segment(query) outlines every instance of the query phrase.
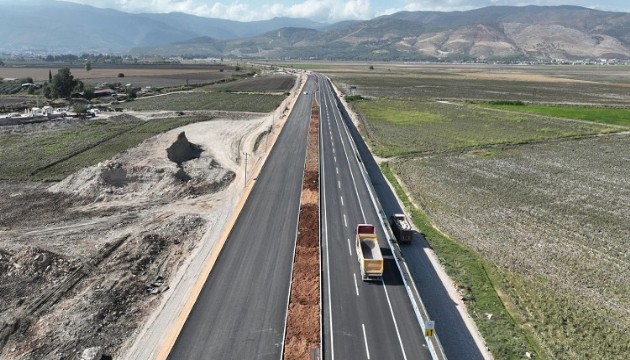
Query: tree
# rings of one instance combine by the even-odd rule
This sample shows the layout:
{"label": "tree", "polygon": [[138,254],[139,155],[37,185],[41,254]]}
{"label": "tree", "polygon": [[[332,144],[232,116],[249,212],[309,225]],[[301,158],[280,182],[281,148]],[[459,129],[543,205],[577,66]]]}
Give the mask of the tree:
{"label": "tree", "polygon": [[92,69],[91,61],[89,60],[87,60],[84,65],[84,69],[88,72]]}
{"label": "tree", "polygon": [[95,95],[95,91],[94,86],[90,85],[88,85],[84,87],[84,98],[88,100],[89,100],[93,99]]}
{"label": "tree", "polygon": [[52,73],[50,69],[49,68],[48,82],[51,83],[52,81]]}
{"label": "tree", "polygon": [[58,70],[57,74],[54,75],[51,82],[51,95],[56,98],[63,97],[69,97],[74,89],[78,83],[74,78],[70,71],[70,69],[66,67]]}

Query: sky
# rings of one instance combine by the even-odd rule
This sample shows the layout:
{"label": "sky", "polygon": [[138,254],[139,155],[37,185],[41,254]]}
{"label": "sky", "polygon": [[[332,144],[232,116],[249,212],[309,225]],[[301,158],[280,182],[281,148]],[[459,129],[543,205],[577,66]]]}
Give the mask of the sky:
{"label": "sky", "polygon": [[317,21],[330,23],[345,20],[363,20],[400,11],[462,11],[494,5],[522,6],[527,5],[575,5],[595,9],[609,11],[630,12],[630,0],[344,0],[223,0],[217,1],[201,0],[67,0],[71,2],[91,5],[102,8],[111,8],[131,13],[146,12],[155,13],[182,12],[205,17],[218,18],[242,21],[264,20],[276,17],[293,17],[306,18]]}

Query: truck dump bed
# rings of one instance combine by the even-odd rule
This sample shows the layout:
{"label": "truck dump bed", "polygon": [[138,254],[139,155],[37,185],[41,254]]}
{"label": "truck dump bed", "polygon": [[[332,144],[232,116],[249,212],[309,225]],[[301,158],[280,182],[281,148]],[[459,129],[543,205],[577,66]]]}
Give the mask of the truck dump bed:
{"label": "truck dump bed", "polygon": [[404,243],[408,243],[412,241],[413,235],[412,229],[410,224],[407,220],[404,214],[394,214],[391,216],[392,224],[392,229],[398,241]]}
{"label": "truck dump bed", "polygon": [[361,243],[361,248],[363,255],[364,260],[382,260],[382,255],[378,244],[375,237],[369,239],[362,239],[360,243]]}
{"label": "truck dump bed", "polygon": [[357,254],[361,269],[362,280],[379,280],[382,278],[383,268],[383,259],[375,232],[374,226],[369,224],[360,224],[357,226],[356,239],[356,244]]}

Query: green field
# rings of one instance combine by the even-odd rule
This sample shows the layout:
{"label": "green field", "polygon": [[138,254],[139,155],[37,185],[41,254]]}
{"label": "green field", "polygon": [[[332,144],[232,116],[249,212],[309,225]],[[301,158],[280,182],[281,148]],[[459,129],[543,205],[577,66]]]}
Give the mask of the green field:
{"label": "green field", "polygon": [[525,112],[560,118],[574,119],[622,126],[630,126],[630,109],[587,107],[567,106],[531,105],[506,105],[482,104],[482,106],[491,108],[517,112]]}
{"label": "green field", "polygon": [[139,120],[124,121],[94,120],[70,125],[32,131],[25,131],[6,133],[0,133],[0,180],[34,180],[57,181],[82,168],[93,165],[110,158],[122,151],[135,146],[148,138],[171,129],[196,122],[211,120],[206,116],[195,116],[153,120],[146,122]]}
{"label": "green field", "polygon": [[366,122],[363,131],[366,135],[372,149],[376,155],[383,157],[399,156],[425,152],[437,152],[495,144],[510,144],[540,141],[550,139],[564,138],[619,131],[619,129],[599,124],[580,123],[513,112],[502,112],[479,108],[473,105],[461,103],[448,103],[433,101],[410,101],[386,99],[365,100],[351,103]]}
{"label": "green field", "polygon": [[162,110],[179,111],[211,110],[253,112],[264,113],[271,112],[281,104],[285,97],[284,95],[262,94],[235,93],[216,91],[192,91],[188,92],[179,92],[156,96],[137,99],[134,101],[120,104],[120,106],[131,110],[140,111],[158,111]]}

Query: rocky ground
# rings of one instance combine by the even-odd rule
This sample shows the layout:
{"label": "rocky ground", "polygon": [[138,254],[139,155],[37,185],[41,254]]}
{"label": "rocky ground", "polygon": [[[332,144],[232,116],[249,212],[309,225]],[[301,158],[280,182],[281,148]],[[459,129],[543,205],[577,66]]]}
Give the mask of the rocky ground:
{"label": "rocky ground", "polygon": [[105,358],[116,357],[123,345],[169,289],[169,282],[174,273],[193,251],[216,216],[222,200],[243,183],[236,177],[242,169],[241,153],[245,145],[251,146],[259,133],[266,131],[263,118],[221,119],[189,125],[152,138],[106,162],[81,170],[56,184],[0,182],[0,279],[0,359],[79,359],[86,348],[99,347]]}

